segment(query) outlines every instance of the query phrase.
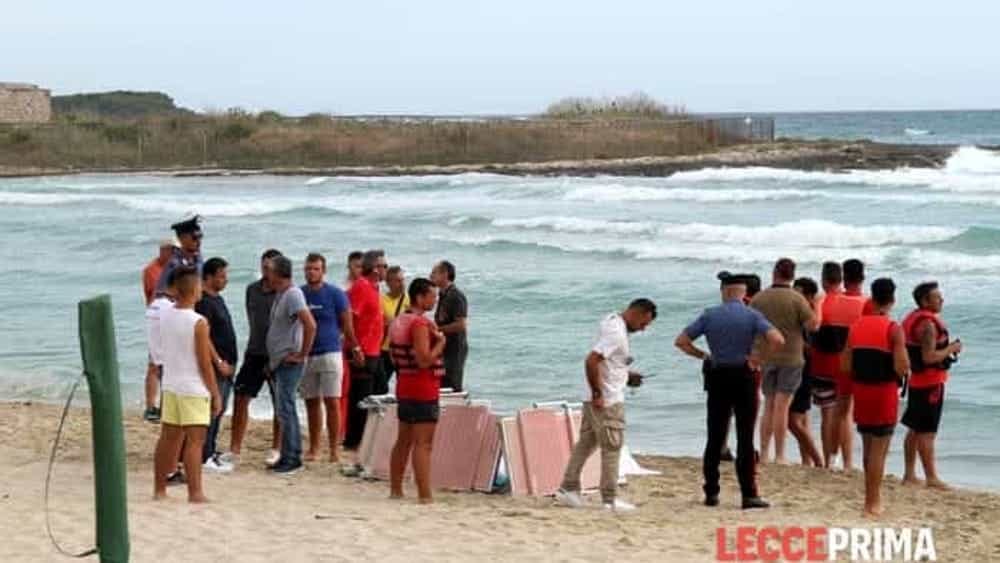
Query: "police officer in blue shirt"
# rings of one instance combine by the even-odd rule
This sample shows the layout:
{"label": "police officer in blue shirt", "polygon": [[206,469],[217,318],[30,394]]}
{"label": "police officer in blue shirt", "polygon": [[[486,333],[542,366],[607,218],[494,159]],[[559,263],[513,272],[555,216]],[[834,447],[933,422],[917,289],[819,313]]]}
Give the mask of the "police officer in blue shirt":
{"label": "police officer in blue shirt", "polygon": [[[784,339],[780,332],[771,325],[761,313],[745,305],[743,299],[747,290],[748,276],[722,272],[717,276],[721,283],[722,304],[707,309],[679,334],[674,344],[686,354],[706,363],[707,415],[708,436],[703,461],[705,505],[716,506],[719,502],[719,469],[721,452],[731,414],[735,412],[737,441],[736,468],[742,496],[742,509],[766,508],[770,505],[760,497],[756,485],[755,470],[754,430],[758,405],[757,391],[752,369],[755,359],[751,357],[754,342],[757,337],[763,337],[772,348],[783,346]],[[693,344],[701,335],[706,337],[710,353],[701,350]]]}
{"label": "police officer in blue shirt", "polygon": [[180,247],[174,247],[172,256],[163,269],[156,287],[156,295],[162,295],[166,288],[171,272],[179,267],[196,267],[200,276],[203,264],[203,260],[201,252],[201,241],[203,237],[200,222],[200,216],[194,216],[171,225],[171,229],[175,232]]}

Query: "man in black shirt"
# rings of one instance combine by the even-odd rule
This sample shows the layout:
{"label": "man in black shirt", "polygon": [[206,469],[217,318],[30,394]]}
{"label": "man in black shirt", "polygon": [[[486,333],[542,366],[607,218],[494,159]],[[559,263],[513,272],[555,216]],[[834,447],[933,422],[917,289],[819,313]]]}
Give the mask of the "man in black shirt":
{"label": "man in black shirt", "polygon": [[223,258],[214,257],[205,262],[202,273],[203,291],[201,300],[196,303],[195,310],[207,320],[212,348],[212,360],[222,404],[222,409],[219,415],[212,417],[204,445],[202,458],[205,470],[217,472],[230,472],[233,466],[220,460],[216,450],[216,441],[222,416],[226,410],[237,359],[237,342],[231,317],[225,302],[220,293],[227,286],[227,263]]}
{"label": "man in black shirt", "polygon": [[434,320],[440,331],[447,336],[443,359],[445,375],[441,382],[441,388],[447,387],[457,392],[463,390],[464,367],[468,352],[466,332],[467,328],[468,305],[465,295],[454,284],[457,273],[453,264],[443,260],[433,267],[430,280],[439,288],[439,298]]}

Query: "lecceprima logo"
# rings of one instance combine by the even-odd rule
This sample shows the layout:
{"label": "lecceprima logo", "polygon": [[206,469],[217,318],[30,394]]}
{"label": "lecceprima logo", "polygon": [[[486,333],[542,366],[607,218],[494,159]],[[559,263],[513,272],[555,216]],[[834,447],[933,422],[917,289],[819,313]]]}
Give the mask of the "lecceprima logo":
{"label": "lecceprima logo", "polygon": [[716,557],[718,561],[831,561],[845,559],[852,561],[936,561],[937,557],[932,528],[870,528],[804,527],[738,527],[734,528],[718,528],[716,535]]}

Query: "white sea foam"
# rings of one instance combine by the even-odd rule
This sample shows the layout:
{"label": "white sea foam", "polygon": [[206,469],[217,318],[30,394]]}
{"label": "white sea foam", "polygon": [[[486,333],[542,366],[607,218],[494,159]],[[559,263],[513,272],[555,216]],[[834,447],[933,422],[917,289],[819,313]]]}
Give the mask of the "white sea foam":
{"label": "white sea foam", "polygon": [[311,178],[305,181],[303,185],[309,186],[313,186],[322,184],[328,181],[331,178],[324,176]]}
{"label": "white sea foam", "polygon": [[[564,233],[627,235],[649,235],[660,244],[693,243],[745,246],[749,245],[766,247],[781,246],[792,248],[859,248],[892,245],[909,245],[942,242],[961,235],[965,229],[954,227],[887,225],[865,226],[846,225],[824,220],[803,220],[766,226],[721,225],[705,223],[669,223],[659,224],[646,221],[619,221],[561,216],[541,216],[528,218],[502,218],[492,220],[492,226],[504,229],[549,230]],[[460,218],[456,226],[465,222],[469,218]]]}
{"label": "white sea foam", "polygon": [[792,199],[805,199],[818,195],[807,190],[791,189],[758,190],[754,189],[731,189],[673,188],[669,189],[641,186],[626,186],[619,184],[580,187],[572,189],[564,195],[564,200],[575,201],[612,202],[645,201],[682,201],[712,203],[762,201]]}
{"label": "white sea foam", "polygon": [[842,172],[805,171],[763,167],[733,168],[709,168],[700,170],[676,173],[668,179],[668,183],[679,184],[685,183],[767,181],[783,183],[804,183],[862,185],[881,187],[921,187],[933,190],[956,192],[1000,192],[1000,154],[975,147],[960,147],[946,162],[944,168],[903,168],[892,170],[859,170]]}
{"label": "white sea foam", "polygon": [[929,130],[913,128],[904,128],[904,134],[908,136],[925,136],[931,134]]}
{"label": "white sea foam", "polygon": [[897,246],[871,246],[854,248],[802,247],[783,245],[766,246],[754,245],[670,243],[648,240],[616,240],[576,239],[553,237],[538,238],[516,233],[508,233],[503,235],[431,236],[431,240],[484,248],[499,245],[512,245],[552,249],[568,253],[609,254],[623,254],[637,260],[706,262],[723,265],[751,265],[758,266],[770,264],[779,256],[792,256],[802,264],[819,264],[828,260],[860,259],[873,268],[887,267],[895,271],[914,271],[938,274],[945,271],[966,273],[993,272],[1000,268],[1000,255],[975,255]]}
{"label": "white sea foam", "polygon": [[496,227],[504,228],[547,229],[561,232],[576,233],[613,233],[626,235],[635,234],[652,233],[656,231],[656,225],[647,222],[613,221],[608,220],[558,216],[544,216],[520,219],[494,219],[491,224]]}

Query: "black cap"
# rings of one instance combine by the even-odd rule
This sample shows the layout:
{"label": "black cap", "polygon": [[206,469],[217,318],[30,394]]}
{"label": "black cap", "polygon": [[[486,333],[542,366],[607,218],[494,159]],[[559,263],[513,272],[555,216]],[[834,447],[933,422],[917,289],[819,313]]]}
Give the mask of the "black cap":
{"label": "black cap", "polygon": [[186,234],[194,234],[198,235],[202,234],[201,228],[199,224],[200,220],[200,216],[196,215],[188,219],[172,224],[171,228],[178,236]]}
{"label": "black cap", "polygon": [[722,271],[717,274],[717,278],[723,287],[733,285],[749,285],[749,279],[753,274],[734,274],[727,271]]}

